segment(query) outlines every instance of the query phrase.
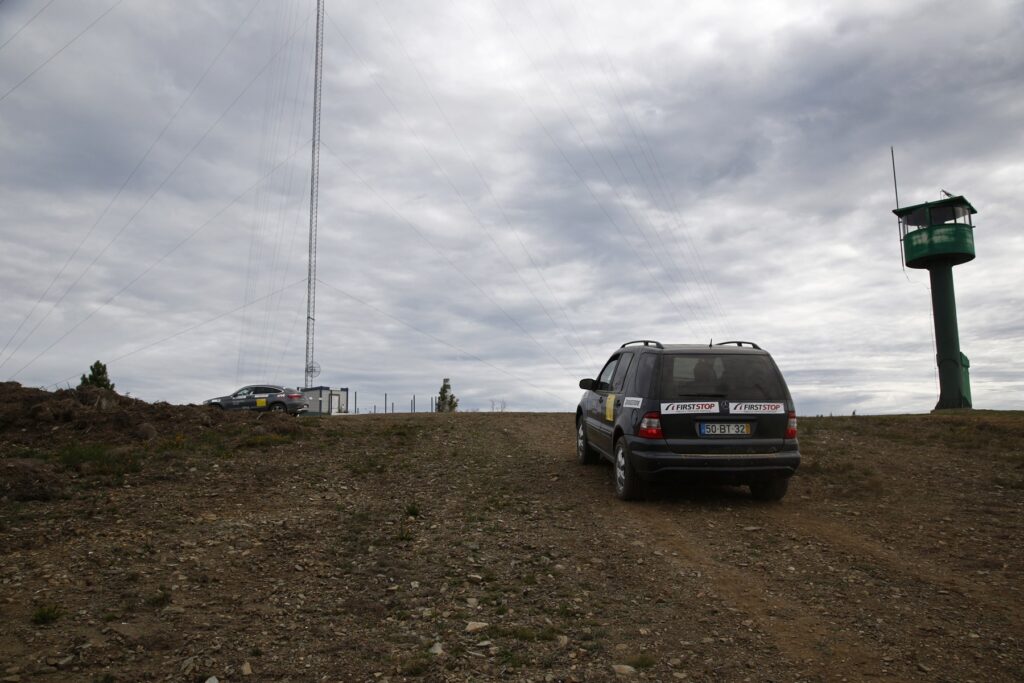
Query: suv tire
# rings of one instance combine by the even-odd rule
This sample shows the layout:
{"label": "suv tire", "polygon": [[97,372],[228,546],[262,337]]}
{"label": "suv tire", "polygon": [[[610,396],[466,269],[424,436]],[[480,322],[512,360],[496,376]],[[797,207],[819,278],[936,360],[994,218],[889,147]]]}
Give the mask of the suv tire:
{"label": "suv tire", "polygon": [[283,412],[286,410],[286,406],[282,403],[279,402],[271,404],[270,409],[273,412]]}
{"label": "suv tire", "polygon": [[583,465],[590,465],[595,464],[598,460],[597,454],[590,448],[586,435],[584,420],[581,417],[577,422],[577,458],[579,463]]}
{"label": "suv tire", "polygon": [[614,451],[615,455],[613,466],[615,481],[615,493],[618,498],[625,501],[636,500],[643,495],[643,483],[634,470],[630,461],[630,452],[625,439],[621,437],[616,443]]}
{"label": "suv tire", "polygon": [[753,498],[760,501],[780,501],[786,494],[788,489],[789,477],[753,482],[749,484],[751,492]]}

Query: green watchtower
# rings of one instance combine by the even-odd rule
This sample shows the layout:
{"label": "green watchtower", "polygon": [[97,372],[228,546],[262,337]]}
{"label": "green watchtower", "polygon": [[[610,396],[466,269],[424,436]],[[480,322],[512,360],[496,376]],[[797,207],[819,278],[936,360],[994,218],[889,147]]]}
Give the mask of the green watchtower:
{"label": "green watchtower", "polygon": [[972,408],[969,378],[969,360],[960,350],[952,267],[973,260],[975,256],[972,216],[977,210],[962,196],[949,196],[945,199],[893,210],[899,219],[901,238],[906,266],[912,268],[927,269],[930,275],[940,393],[936,409]]}

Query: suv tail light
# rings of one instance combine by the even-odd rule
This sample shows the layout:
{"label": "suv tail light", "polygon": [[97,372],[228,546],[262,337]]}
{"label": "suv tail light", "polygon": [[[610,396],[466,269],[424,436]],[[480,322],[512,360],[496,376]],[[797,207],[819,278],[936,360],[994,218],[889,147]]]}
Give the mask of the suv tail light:
{"label": "suv tail light", "polygon": [[797,439],[797,419],[795,411],[788,411],[788,421],[784,439]]}
{"label": "suv tail light", "polygon": [[292,399],[299,399],[303,397],[303,394],[299,393],[296,393],[292,394],[286,394],[287,398]]}
{"label": "suv tail light", "polygon": [[641,420],[637,432],[637,436],[650,439],[660,439],[664,438],[660,419],[661,415],[660,412],[654,411],[645,414]]}

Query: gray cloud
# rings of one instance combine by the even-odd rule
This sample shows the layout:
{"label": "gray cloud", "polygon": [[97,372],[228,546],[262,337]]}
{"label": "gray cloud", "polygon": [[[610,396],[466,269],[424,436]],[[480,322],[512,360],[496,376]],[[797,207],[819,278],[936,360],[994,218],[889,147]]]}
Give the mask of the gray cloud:
{"label": "gray cloud", "polygon": [[[939,187],[965,193],[978,208],[978,260],[956,269],[961,333],[979,407],[1022,408],[1021,379],[1010,354],[1024,339],[1019,317],[1023,239],[1016,234],[1015,197],[1023,179],[1021,117],[1024,113],[1024,27],[1016,3],[864,3],[855,7],[768,2],[750,10],[658,3],[631,10],[614,3],[529,3],[514,7],[458,2],[440,6],[398,1],[358,8],[329,4],[326,30],[321,175],[317,346],[323,382],[359,391],[363,410],[388,395],[403,410],[414,392],[422,409],[447,375],[468,409],[505,399],[510,409],[572,410],[580,377],[593,374],[623,340],[646,337],[676,342],[753,338],[776,355],[803,414],[930,410],[935,394],[927,273],[900,269],[887,147],[895,145],[903,204],[937,198]],[[118,388],[148,399],[194,402],[255,380],[297,384],[302,376],[313,29],[309,3],[240,1],[161,8],[125,1],[0,103],[0,275],[6,302],[0,313],[1,374],[38,386],[76,378],[94,359],[108,360]],[[45,12],[0,52],[0,95],[39,66],[110,5],[96,1]],[[0,4],[0,43],[38,9],[26,0]],[[166,124],[167,129],[102,220],[96,221]],[[79,254],[42,296],[80,242]]]}

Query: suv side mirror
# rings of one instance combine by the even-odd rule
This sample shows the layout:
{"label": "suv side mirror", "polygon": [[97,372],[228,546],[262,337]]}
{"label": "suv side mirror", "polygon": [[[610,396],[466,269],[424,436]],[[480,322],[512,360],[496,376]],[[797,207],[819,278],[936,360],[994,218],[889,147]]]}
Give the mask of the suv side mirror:
{"label": "suv side mirror", "polygon": [[595,381],[592,379],[581,379],[579,383],[579,388],[586,390],[592,390],[595,385]]}

